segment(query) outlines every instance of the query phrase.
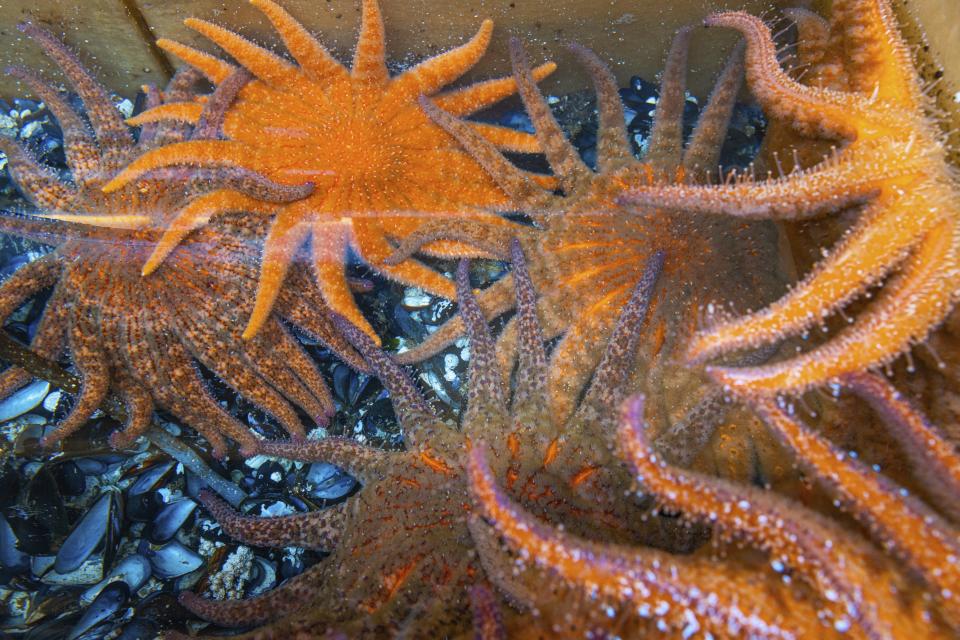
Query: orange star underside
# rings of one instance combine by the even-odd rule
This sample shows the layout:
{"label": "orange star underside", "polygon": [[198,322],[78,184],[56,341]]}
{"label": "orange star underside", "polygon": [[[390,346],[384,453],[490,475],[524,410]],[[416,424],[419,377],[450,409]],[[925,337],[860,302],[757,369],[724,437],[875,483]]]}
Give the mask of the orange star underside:
{"label": "orange star underside", "polygon": [[[67,350],[83,384],[71,411],[44,440],[50,444],[79,429],[112,392],[126,404],[128,420],[123,433],[113,434],[113,445],[128,445],[151,425],[154,407],[165,409],[203,433],[218,458],[226,454],[226,437],[250,450],[258,436],[222,408],[198,369],[198,362],[246,398],[271,414],[291,437],[303,438],[305,429],[296,407],[321,424],[333,413],[333,401],[318,369],[285,325],[285,320],[309,332],[354,365],[364,366],[350,346],[333,330],[317,292],[285,293],[259,335],[251,341],[240,339],[246,304],[256,289],[258,240],[263,227],[250,221],[208,226],[177,247],[160,270],[143,279],[140,267],[158,238],[157,228],[183,203],[184,195],[202,187],[208,176],[180,171],[104,195],[102,185],[132,158],[159,144],[198,137],[216,120],[223,94],[210,95],[202,124],[161,123],[144,125],[136,142],[104,88],[94,80],[71,51],[49,33],[29,24],[21,26],[63,70],[84,103],[84,119],[49,82],[22,68],[11,73],[26,82],[55,115],[63,131],[70,181],[37,162],[30,150],[0,136],[0,148],[8,155],[10,176],[37,211],[31,216],[0,215],[0,231],[55,246],[52,252],[20,268],[0,285],[0,319],[4,319],[42,290],[53,289],[30,347],[41,356],[55,361]],[[148,103],[187,99],[200,78],[196,72],[184,69],[176,75],[164,93],[148,88]],[[28,372],[14,365],[0,374],[0,395],[5,395],[32,379]],[[291,276],[303,287],[310,279],[299,267]]]}
{"label": "orange star underside", "polygon": [[745,217],[798,220],[858,205],[860,217],[840,242],[790,293],[769,307],[743,317],[721,322],[696,336],[689,349],[691,359],[704,360],[723,353],[770,344],[811,330],[872,286],[884,283],[877,297],[858,318],[825,343],[788,360],[753,368],[714,367],[715,378],[739,393],[797,392],[838,380],[844,375],[885,364],[927,337],[953,307],[960,284],[960,193],[935,122],[926,114],[929,106],[887,0],[846,0],[835,2],[829,23],[801,12],[804,36],[815,35],[819,58],[807,86],[791,78],[780,66],[769,30],[761,20],[743,13],[723,13],[708,18],[707,25],[737,28],[748,39],[747,72],[749,87],[771,117],[807,137],[843,141],[842,148],[812,167],[775,179],[714,187],[679,186],[669,190],[637,189],[626,201]]}
{"label": "orange star underside", "polygon": [[[240,71],[252,77],[226,115],[222,140],[189,141],[157,149],[136,160],[104,188],[109,193],[158,168],[182,165],[239,167],[283,185],[313,188],[308,197],[280,205],[228,189],[216,190],[188,204],[172,222],[143,270],[149,274],[184,237],[219,213],[245,211],[274,216],[264,247],[259,287],[245,337],[253,336],[265,321],[299,247],[309,242],[316,280],[327,305],[375,337],[355,303],[344,276],[345,254],[349,246],[385,276],[452,299],[455,294],[451,281],[411,258],[393,266],[382,263],[392,251],[391,241],[402,239],[430,218],[481,217],[496,225],[500,219],[475,208],[507,205],[508,198],[454,139],[428,119],[416,101],[422,95],[431,96],[456,114],[469,115],[515,92],[512,79],[492,80],[442,94],[436,93],[470,69],[485,52],[493,27],[488,19],[469,42],[390,78],[386,65],[383,23],[376,0],[364,0],[360,35],[351,69],[346,68],[282,8],[269,0],[250,0],[272,22],[296,62],[290,62],[225,29],[202,20],[190,19],[185,23],[220,46],[237,60],[242,69],[175,42],[161,41],[162,46],[198,69],[218,86]],[[522,152],[539,151],[534,137],[504,127],[475,123],[473,129],[500,148]],[[203,107],[198,102],[160,106],[132,120],[136,124],[166,119],[196,121]],[[446,257],[483,255],[476,250],[457,242],[438,242],[424,248],[427,253]],[[539,79],[550,73],[555,65],[546,63],[535,71]]]}

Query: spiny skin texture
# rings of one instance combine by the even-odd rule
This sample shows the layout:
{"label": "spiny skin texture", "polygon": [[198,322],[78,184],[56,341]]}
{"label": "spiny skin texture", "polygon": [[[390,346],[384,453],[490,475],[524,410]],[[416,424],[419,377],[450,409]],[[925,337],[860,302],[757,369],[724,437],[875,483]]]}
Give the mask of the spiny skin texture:
{"label": "spiny skin texture", "polygon": [[[835,520],[777,493],[671,466],[653,449],[646,433],[643,397],[639,396],[625,402],[618,435],[623,458],[629,462],[643,491],[655,495],[664,508],[681,510],[689,520],[711,523],[729,546],[719,557],[677,557],[663,552],[594,543],[537,519],[500,489],[482,443],[475,444],[468,463],[471,490],[486,523],[473,528],[488,527],[505,542],[502,565],[511,568],[514,596],[566,637],[634,637],[653,626],[666,637],[779,638],[842,637],[881,639],[950,637],[959,621],[960,544],[956,527],[876,471],[842,452],[773,401],[759,399],[754,407],[801,465],[836,499],[839,506],[864,525],[875,545]],[[862,373],[854,385],[897,430],[897,423],[922,423],[926,420],[903,402],[885,379]],[[932,427],[915,446],[924,452],[947,445]],[[735,547],[745,545],[763,551],[771,564],[759,565]],[[945,462],[956,469],[960,461],[954,449]],[[938,468],[930,480],[950,482]]]}
{"label": "spiny skin texture", "polygon": [[802,391],[886,363],[927,337],[952,308],[960,285],[960,192],[935,123],[925,114],[928,104],[887,0],[840,0],[834,2],[824,54],[827,63],[817,68],[825,86],[804,86],[780,69],[770,32],[760,19],[741,13],[721,13],[708,18],[707,25],[736,28],[748,39],[747,76],[750,89],[768,113],[805,136],[840,140],[843,148],[819,164],[779,179],[714,187],[677,186],[670,191],[639,189],[624,199],[648,205],[676,206],[700,213],[722,213],[747,218],[802,219],[861,204],[858,220],[836,247],[786,296],[763,310],[716,325],[698,334],[690,345],[689,357],[697,362],[728,352],[769,344],[814,328],[857,296],[889,276],[878,296],[857,319],[823,344],[788,360],[758,367],[712,369],[716,379],[738,393],[765,394]]}
{"label": "spiny skin texture", "polygon": [[[139,268],[155,242],[161,225],[193,189],[202,189],[209,176],[187,172],[143,181],[107,195],[100,188],[121,166],[154,145],[188,138],[197,131],[188,125],[145,125],[136,142],[105,91],[61,42],[36,26],[21,26],[57,62],[82,99],[89,125],[50,84],[26,70],[14,69],[55,114],[63,130],[71,181],[61,178],[53,170],[38,164],[29,150],[0,136],[0,148],[8,155],[10,175],[40,217],[0,215],[0,231],[54,246],[54,251],[20,268],[0,286],[0,318],[5,318],[40,291],[53,288],[30,348],[54,361],[68,348],[83,385],[72,411],[45,440],[53,443],[81,427],[111,391],[117,393],[127,405],[128,421],[123,432],[114,434],[115,446],[127,445],[150,425],[154,407],[166,409],[204,434],[219,458],[226,454],[226,437],[250,450],[256,439],[251,431],[221,408],[201,375],[197,362],[275,417],[291,437],[303,437],[304,428],[294,408],[299,407],[317,422],[325,422],[333,410],[332,400],[319,371],[281,321],[282,317],[313,334],[347,359],[362,367],[357,354],[332,327],[302,267],[293,276],[305,291],[284,296],[258,338],[246,342],[239,337],[246,304],[255,291],[257,276],[256,224],[214,224],[176,248],[161,270],[143,279]],[[191,71],[179,72],[165,92],[149,91],[152,102],[186,99],[199,77]],[[0,374],[0,395],[6,395],[32,379],[24,370],[13,366]],[[128,220],[149,220],[132,231]],[[95,225],[81,224],[94,217]]]}
{"label": "spiny skin texture", "polygon": [[352,637],[457,637],[468,630],[475,616],[488,629],[501,627],[482,588],[488,574],[495,583],[505,577],[499,564],[487,566],[489,537],[475,541],[464,464],[471,443],[482,440],[495,457],[498,475],[505,479],[509,494],[533,512],[566,525],[570,531],[608,541],[668,545],[685,551],[698,542],[696,529],[671,530],[671,521],[652,516],[641,502],[621,499],[630,486],[630,475],[615,466],[609,437],[615,424],[615,408],[625,395],[624,379],[633,364],[637,340],[663,259],[655,256],[626,307],[593,382],[574,416],[565,423],[556,422],[549,413],[545,391],[547,360],[534,305],[535,296],[518,243],[513,250],[520,320],[520,361],[524,374],[511,395],[503,385],[492,338],[471,291],[465,261],[458,268],[457,285],[470,339],[469,404],[459,427],[438,421],[403,370],[377,348],[366,335],[345,321],[341,326],[388,388],[403,430],[406,451],[380,451],[349,440],[330,439],[298,444],[261,442],[259,452],[305,461],[322,460],[341,465],[361,480],[363,489],[332,513],[327,510],[289,517],[260,519],[239,516],[209,497],[204,500],[227,531],[243,541],[274,545],[302,544],[307,530],[309,545],[329,549],[332,556],[268,594],[244,601],[214,602],[187,593],[180,600],[198,615],[224,625],[271,623],[240,638],[312,637],[337,631]]}
{"label": "spiny skin texture", "polygon": [[[429,104],[427,113],[464,145],[537,226],[508,229],[486,225],[483,221],[425,228],[400,246],[401,256],[438,237],[470,242],[503,256],[509,232],[517,234],[531,258],[531,273],[540,293],[538,311],[548,340],[562,335],[553,353],[549,384],[552,409],[561,417],[569,415],[598,360],[622,307],[643,271],[638,268],[659,250],[667,254],[663,277],[670,294],[657,299],[645,342],[640,374],[652,394],[663,401],[656,408],[667,414],[671,405],[690,409],[705,385],[685,368],[669,371],[677,347],[694,331],[699,307],[709,301],[736,298],[739,304],[762,300],[762,292],[776,292],[776,232],[770,224],[733,222],[719,217],[694,218],[657,208],[626,212],[615,200],[632,185],[662,185],[707,180],[715,170],[742,76],[741,51],[735,53],[720,78],[686,149],[683,144],[682,125],[687,49],[691,33],[687,28],[677,35],[666,64],[648,152],[642,162],[632,155],[618,90],[611,72],[592,52],[576,44],[570,48],[592,77],[596,89],[599,117],[597,172],[586,166],[555,120],[543,96],[536,90],[522,46],[514,41],[511,49],[517,83],[541,145],[564,192],[560,196],[538,187],[453,114]],[[410,363],[428,357],[452,342],[463,329],[463,321],[457,316],[400,359]],[[511,310],[513,303],[507,293],[512,285],[509,277],[480,293],[480,304],[489,318]],[[517,320],[511,320],[498,338],[498,351],[504,371],[509,374],[516,356]]]}
{"label": "spiny skin texture", "polygon": [[[387,73],[383,24],[376,0],[363,0],[360,35],[351,69],[340,64],[282,8],[269,0],[250,0],[274,25],[296,63],[286,60],[225,29],[202,20],[190,19],[185,23],[226,50],[254,79],[241,90],[223,121],[224,140],[190,141],[159,148],[137,159],[104,188],[109,193],[158,168],[187,165],[243,168],[287,186],[312,189],[309,195],[292,203],[278,204],[239,194],[228,185],[188,204],[172,222],[143,270],[149,274],[190,231],[202,227],[216,212],[245,211],[273,217],[264,247],[259,285],[253,310],[244,334],[250,338],[261,328],[283,285],[289,267],[302,245],[309,244],[316,282],[327,305],[377,339],[355,303],[343,273],[348,247],[387,277],[452,299],[456,295],[451,281],[411,258],[388,266],[383,260],[393,251],[392,241],[404,238],[427,220],[478,216],[500,225],[499,218],[473,209],[507,204],[507,197],[455,140],[427,118],[417,103],[418,95],[432,96],[457,114],[471,115],[516,91],[511,79],[491,80],[446,93],[437,93],[468,70],[483,55],[492,33],[492,21],[485,21],[476,36],[462,46],[429,59],[392,78]],[[177,43],[162,40],[160,44],[221,85],[238,67]],[[500,148],[526,152],[538,151],[534,137],[498,126],[473,124],[473,129]],[[165,119],[196,121],[202,108],[196,102],[163,106],[135,118],[136,124]],[[479,256],[483,253],[460,243],[438,242],[424,248],[429,254],[446,257]],[[555,66],[547,63],[536,71],[541,79]]]}

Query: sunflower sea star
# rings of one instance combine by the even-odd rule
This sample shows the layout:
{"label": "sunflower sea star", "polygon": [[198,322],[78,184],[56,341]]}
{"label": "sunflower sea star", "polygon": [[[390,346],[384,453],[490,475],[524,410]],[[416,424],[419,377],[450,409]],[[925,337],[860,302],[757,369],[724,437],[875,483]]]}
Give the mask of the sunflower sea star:
{"label": "sunflower sea star", "polygon": [[960,287],[958,214],[960,210],[960,189],[934,121],[926,115],[927,102],[887,0],[837,0],[830,20],[828,56],[843,50],[842,66],[826,64],[821,70],[844,75],[847,91],[825,86],[805,86],[790,78],[779,65],[770,32],[760,19],[738,12],[711,15],[706,24],[736,28],[747,38],[747,78],[751,90],[770,115],[806,136],[843,140],[846,145],[821,163],[778,179],[708,187],[679,185],[668,190],[639,188],[623,199],[635,203],[754,218],[801,219],[860,204],[859,220],[836,247],[785,297],[763,310],[715,326],[696,335],[689,348],[689,358],[699,361],[736,350],[769,344],[811,328],[896,270],[867,310],[827,342],[788,360],[758,367],[735,368],[713,367],[714,378],[735,391],[750,393],[799,392],[889,362],[926,336],[951,310]]}
{"label": "sunflower sea star", "polygon": [[[44,442],[58,441],[80,427],[113,389],[126,403],[129,420],[123,432],[114,434],[112,443],[122,447],[149,427],[154,406],[164,408],[192,425],[209,440],[217,457],[226,454],[225,435],[250,450],[256,439],[251,431],[221,408],[202,379],[197,361],[233,388],[271,413],[292,437],[303,437],[303,427],[294,404],[318,422],[325,422],[334,406],[320,372],[281,321],[283,317],[323,341],[348,361],[363,367],[358,355],[331,326],[301,266],[292,277],[306,289],[296,295],[284,295],[257,340],[243,341],[240,336],[245,303],[255,290],[257,261],[256,224],[212,225],[175,249],[162,269],[144,279],[139,267],[155,242],[164,218],[181,206],[184,194],[203,186],[210,177],[183,172],[141,181],[125,189],[104,195],[101,187],[123,164],[155,145],[202,134],[203,125],[145,124],[136,142],[106,93],[66,46],[44,30],[30,24],[21,26],[62,69],[82,100],[92,129],[55,88],[25,69],[12,69],[47,105],[62,126],[71,182],[35,162],[30,151],[0,136],[0,147],[8,156],[10,174],[27,199],[41,210],[38,218],[7,214],[0,217],[0,230],[57,247],[54,251],[20,268],[0,286],[0,317],[5,318],[38,292],[54,287],[30,347],[44,357],[56,360],[67,346],[83,384],[72,411]],[[176,102],[185,99],[199,78],[193,71],[179,72],[162,97]],[[0,394],[5,395],[31,380],[28,372],[13,366],[0,374]],[[208,99],[204,122],[217,122],[224,98],[216,93]],[[162,98],[153,88],[147,94],[155,105]]]}
{"label": "sunflower sea star", "polygon": [[[457,285],[471,347],[468,406],[459,429],[436,419],[405,373],[361,331],[344,320],[340,325],[390,391],[405,436],[406,451],[379,451],[342,438],[297,444],[260,442],[259,452],[299,460],[323,460],[340,464],[363,481],[361,492],[336,508],[281,518],[258,518],[238,515],[215,498],[206,495],[203,500],[228,533],[246,542],[261,545],[305,544],[330,550],[332,556],[268,594],[240,602],[213,602],[185,593],[180,600],[198,615],[224,624],[241,625],[274,620],[271,624],[244,637],[255,638],[339,631],[354,637],[382,637],[403,632],[416,637],[455,636],[471,623],[465,614],[469,587],[484,584],[467,520],[471,507],[463,464],[471,442],[483,440],[496,455],[497,470],[506,478],[511,495],[537,513],[568,525],[571,531],[617,541],[671,544],[673,549],[687,549],[698,542],[697,531],[684,527],[674,531],[670,520],[653,517],[642,503],[620,500],[631,484],[628,473],[611,465],[612,452],[605,440],[615,422],[615,408],[625,394],[624,373],[630,369],[663,256],[655,255],[624,310],[593,380],[574,416],[564,425],[552,420],[545,393],[547,359],[535,308],[536,298],[518,243],[512,246],[518,305],[519,358],[525,374],[509,398],[502,384],[493,340],[469,286],[466,261],[457,270]],[[471,600],[488,613],[491,605],[482,590],[471,589]]]}
{"label": "sunflower sea star", "polygon": [[[309,240],[317,284],[329,307],[376,337],[354,302],[343,274],[347,246],[386,276],[452,299],[455,293],[451,281],[411,258],[388,266],[383,260],[394,250],[390,242],[407,236],[428,218],[459,216],[483,217],[493,224],[505,224],[497,217],[474,209],[506,204],[507,197],[455,140],[428,119],[416,102],[419,95],[431,96],[456,114],[469,115],[515,92],[512,79],[492,80],[442,94],[436,92],[463,75],[484,53],[494,28],[488,19],[470,42],[391,77],[386,67],[383,23],[376,0],[363,0],[361,29],[352,67],[347,69],[281,7],[269,0],[250,0],[272,22],[297,64],[291,63],[225,29],[202,20],[190,19],[185,23],[226,50],[255,78],[240,91],[223,122],[224,140],[187,141],[157,149],[136,160],[104,188],[109,193],[158,168],[183,165],[240,167],[285,185],[312,188],[310,196],[284,205],[237,193],[227,185],[191,202],[177,215],[143,268],[149,274],[190,231],[201,227],[216,213],[244,211],[274,216],[265,242],[259,286],[245,337],[253,336],[266,320],[297,250]],[[219,85],[236,72],[236,66],[172,41],[159,42]],[[534,137],[504,127],[475,123],[471,127],[500,148],[524,152],[538,152]],[[134,119],[137,124],[163,119],[196,121],[203,107],[195,101],[161,106]],[[461,243],[441,242],[425,247],[426,252],[443,257],[476,256],[483,254]],[[555,67],[549,62],[536,70],[538,79],[547,76]]]}
{"label": "sunflower sea star", "polygon": [[[474,517],[473,535],[482,530],[505,541],[506,548],[490,545],[498,557],[484,559],[489,573],[520,603],[540,613],[547,628],[566,631],[565,637],[629,637],[651,627],[678,636],[792,638],[818,637],[909,638],[947,637],[960,621],[957,590],[960,573],[958,534],[955,526],[875,470],[840,451],[772,400],[758,399],[754,406],[774,433],[841,507],[862,523],[880,548],[829,518],[782,495],[667,465],[651,446],[645,428],[642,395],[626,401],[618,435],[623,457],[630,463],[644,491],[654,494],[665,508],[679,509],[691,520],[712,523],[727,543],[719,559],[701,556],[679,557],[658,551],[597,544],[538,520],[498,487],[482,442],[474,444],[469,461],[472,494],[479,504],[482,518]],[[920,427],[909,448],[916,454],[936,461],[928,480],[950,487],[950,500],[957,501],[956,469],[960,460],[955,452],[881,377],[861,373],[850,384],[873,403],[895,431],[908,424]],[[746,544],[767,553],[771,565],[757,565],[735,547]],[[891,549],[896,558],[883,555]]]}
{"label": "sunflower sea star", "polygon": [[[617,86],[608,68],[590,51],[576,44],[570,47],[594,79],[600,116],[597,172],[591,171],[564,137],[543,96],[536,90],[523,49],[515,40],[511,49],[518,86],[543,148],[565,192],[559,196],[538,187],[463,121],[433,105],[424,105],[429,115],[462,143],[512,197],[518,208],[536,221],[538,227],[491,227],[483,222],[425,226],[402,243],[397,257],[409,255],[423,243],[442,238],[463,240],[503,256],[509,233],[517,234],[531,258],[531,274],[540,292],[539,312],[548,340],[563,335],[552,354],[549,384],[552,410],[560,417],[568,415],[597,363],[623,304],[642,273],[638,268],[658,249],[668,254],[663,276],[670,294],[656,300],[649,335],[637,374],[657,400],[658,416],[682,426],[684,412],[711,413],[717,423],[725,410],[721,394],[704,386],[701,378],[684,367],[673,367],[675,348],[692,334],[701,302],[724,299],[760,303],[763,294],[778,290],[786,279],[776,272],[777,231],[769,224],[732,222],[719,217],[697,219],[654,208],[628,215],[614,200],[633,184],[664,184],[708,180],[715,170],[742,75],[742,51],[734,53],[716,85],[685,150],[682,135],[685,63],[691,29],[682,29],[676,37],[667,60],[648,152],[643,161],[633,158]],[[417,362],[443,348],[464,330],[462,320],[455,316],[422,344],[400,355],[401,362]],[[480,304],[489,318],[508,311],[513,305],[507,294],[512,285],[509,276],[480,293]],[[509,321],[497,341],[503,371],[510,373],[516,354],[516,321]],[[680,455],[690,458],[702,449],[685,441]],[[712,431],[705,428],[702,438],[707,439]]]}

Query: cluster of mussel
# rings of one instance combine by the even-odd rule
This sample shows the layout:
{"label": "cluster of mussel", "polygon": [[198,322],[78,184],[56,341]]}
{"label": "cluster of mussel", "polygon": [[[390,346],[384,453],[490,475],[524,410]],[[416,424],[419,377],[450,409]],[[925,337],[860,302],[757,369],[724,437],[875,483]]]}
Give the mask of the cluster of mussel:
{"label": "cluster of mussel", "polygon": [[[355,479],[327,463],[305,464],[267,458],[215,460],[201,437],[167,419],[160,421],[166,431],[141,442],[140,451],[118,453],[107,446],[108,435],[118,427],[109,415],[100,414],[52,455],[41,450],[39,441],[68,409],[71,397],[38,379],[0,404],[0,630],[11,637],[128,640],[154,637],[159,629],[180,627],[191,616],[176,602],[179,591],[190,590],[216,598],[248,597],[268,590],[320,560],[320,553],[302,549],[251,548],[235,543],[197,503],[200,490],[209,486],[242,512],[260,516],[276,516],[322,508],[346,499],[358,489]],[[378,380],[350,369],[317,345],[305,344],[330,381],[338,411],[328,426],[311,435],[349,435],[388,448],[401,446],[391,403]],[[456,307],[449,301],[378,279],[355,263],[350,274],[369,286],[356,298],[388,348],[400,350],[420,342],[452,315]],[[64,166],[62,134],[42,103],[19,99],[10,104],[0,102],[0,134],[28,140],[50,166]],[[454,415],[466,402],[461,389],[470,355],[465,339],[425,362],[418,369],[423,387]],[[596,135],[592,97],[553,100],[560,120],[586,160],[595,158]],[[657,98],[656,85],[636,76],[621,92],[632,141],[640,151],[648,135]],[[745,165],[757,150],[763,131],[762,115],[755,108],[738,106],[723,160],[726,166]],[[280,432],[269,416],[212,379],[222,404],[266,436]],[[0,278],[45,249],[4,236],[0,240]],[[42,313],[42,297],[15,313],[5,330],[28,344]],[[526,113],[515,109],[486,114],[486,120],[532,132]],[[483,287],[504,274],[504,264],[476,260],[472,280]],[[0,172],[2,207],[16,210],[18,195],[4,172]],[[688,96],[685,118],[691,128],[700,110],[695,99]],[[433,266],[449,273],[454,265],[437,261]],[[118,107],[133,113],[134,104],[124,99]]]}
{"label": "cluster of mussel", "polygon": [[0,404],[2,442],[7,451],[0,472],[0,556],[2,566],[0,596],[6,606],[4,632],[27,638],[153,638],[159,629],[177,625],[185,613],[176,602],[176,594],[185,589],[200,590],[214,597],[235,597],[263,592],[320,560],[320,555],[300,549],[252,549],[235,544],[197,505],[199,490],[210,486],[246,514],[272,516],[323,508],[349,497],[357,488],[354,478],[327,463],[301,464],[258,457],[221,463],[206,455],[205,443],[171,423],[163,422],[169,438],[157,433],[135,453],[117,453],[106,446],[107,437],[116,426],[107,415],[92,420],[88,428],[53,457],[41,452],[38,442],[62,410],[67,397],[38,380]]}

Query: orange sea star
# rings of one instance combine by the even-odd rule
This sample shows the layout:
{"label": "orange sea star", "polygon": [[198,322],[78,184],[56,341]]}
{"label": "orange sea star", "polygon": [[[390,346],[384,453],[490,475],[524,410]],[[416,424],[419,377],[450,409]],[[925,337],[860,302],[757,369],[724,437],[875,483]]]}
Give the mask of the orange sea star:
{"label": "orange sea star", "polygon": [[[767,399],[758,400],[755,408],[798,461],[843,508],[863,524],[883,551],[833,520],[772,491],[746,486],[667,465],[647,440],[642,396],[626,402],[618,436],[624,458],[630,463],[643,490],[654,494],[665,508],[682,510],[686,518],[715,525],[725,541],[757,547],[768,555],[770,565],[760,565],[728,545],[720,559],[699,554],[684,558],[659,551],[599,544],[537,520],[499,488],[481,442],[476,444],[468,461],[472,493],[487,524],[473,524],[474,537],[484,528],[506,541],[506,549],[493,548],[500,558],[486,558],[485,567],[500,566],[500,580],[514,601],[539,613],[543,627],[566,637],[631,637],[653,628],[671,637],[774,638],[841,637],[879,639],[947,637],[960,621],[960,550],[957,527],[873,469],[839,450],[792,415],[791,411]],[[845,381],[879,410],[912,455],[928,459],[928,480],[958,501],[958,454],[885,380],[869,373]]]}
{"label": "orange sea star", "polygon": [[[773,343],[787,336],[807,331],[895,270],[875,301],[851,324],[827,342],[791,359],[759,367],[712,369],[717,380],[737,391],[756,393],[800,391],[888,362],[924,338],[951,310],[960,287],[960,192],[935,122],[926,115],[927,101],[887,0],[837,0],[830,21],[828,63],[818,69],[834,79],[825,86],[805,86],[790,78],[780,67],[770,32],[760,19],[739,12],[716,14],[706,24],[738,28],[748,40],[747,75],[750,88],[771,116],[808,136],[843,140],[845,146],[819,164],[778,179],[721,186],[702,187],[679,185],[669,190],[638,188],[628,201],[753,218],[801,219],[860,203],[859,220],[838,245],[785,297],[763,310],[725,322],[697,334],[688,351],[691,359],[702,360],[735,350]],[[834,89],[837,74],[842,74],[849,91]]]}
{"label": "orange sea star", "polygon": [[464,466],[469,444],[482,439],[496,455],[496,466],[506,479],[511,495],[536,513],[566,524],[571,531],[611,540],[662,544],[685,550],[700,540],[689,527],[673,530],[671,520],[651,516],[642,502],[622,500],[631,478],[611,464],[612,455],[604,436],[615,423],[615,408],[626,393],[625,372],[632,368],[640,331],[663,259],[655,255],[625,308],[591,384],[573,416],[565,424],[554,420],[547,407],[545,346],[536,315],[536,296],[517,243],[512,248],[518,306],[519,358],[524,374],[511,394],[503,386],[491,334],[470,289],[465,260],[457,271],[457,285],[471,348],[468,405],[459,429],[436,418],[404,372],[363,333],[345,321],[341,326],[388,388],[403,429],[406,451],[388,452],[336,438],[297,444],[261,442],[259,452],[300,460],[323,460],[342,465],[364,483],[360,493],[334,509],[277,518],[242,517],[208,494],[202,499],[228,533],[251,545],[304,545],[331,550],[332,556],[268,594],[244,601],[213,602],[185,593],[180,600],[203,617],[232,626],[272,621],[269,626],[249,633],[246,638],[271,638],[287,634],[315,637],[338,630],[350,637],[459,637],[470,623],[466,605],[468,587],[486,582],[468,520],[471,509]]}
{"label": "orange sea star", "polygon": [[[144,267],[149,274],[190,231],[203,226],[216,213],[239,210],[275,216],[265,242],[259,286],[245,337],[254,335],[267,317],[295,254],[309,239],[317,284],[328,306],[374,336],[373,331],[356,306],[343,276],[347,246],[386,276],[449,298],[455,296],[452,282],[413,259],[390,265],[383,262],[393,249],[389,241],[405,237],[427,219],[443,214],[486,217],[493,225],[500,219],[472,209],[507,204],[507,197],[455,141],[427,118],[416,102],[420,95],[434,96],[443,106],[460,115],[472,114],[516,91],[511,79],[486,81],[444,94],[436,93],[471,68],[485,52],[493,27],[488,19],[470,42],[391,77],[386,67],[383,23],[376,0],[363,0],[360,35],[351,69],[345,67],[281,7],[269,0],[250,0],[272,22],[297,64],[291,63],[228,30],[202,20],[188,19],[185,24],[217,43],[254,76],[227,113],[222,130],[226,139],[184,142],[157,149],[135,161],[104,188],[108,193],[157,168],[184,165],[243,167],[286,185],[313,185],[312,195],[282,206],[224,188],[202,196],[180,211]],[[237,67],[175,42],[163,41],[159,44],[203,72],[215,84],[223,83]],[[526,152],[538,151],[534,137],[504,127],[475,123],[471,127],[500,148]],[[202,106],[196,102],[161,106],[133,120],[140,124],[158,119],[197,120]],[[430,254],[449,257],[482,255],[464,244],[445,242],[425,247]],[[555,65],[545,63],[535,74],[542,79]]]}
{"label": "orange sea star", "polygon": [[[83,385],[72,410],[45,442],[61,439],[84,424],[112,389],[126,402],[129,419],[124,431],[113,436],[114,445],[126,445],[150,426],[154,406],[168,410],[204,434],[219,457],[226,453],[225,435],[249,449],[257,439],[249,429],[221,408],[200,374],[197,362],[277,418],[290,436],[303,437],[303,426],[293,406],[301,407],[314,421],[325,422],[334,406],[320,372],[280,319],[285,319],[310,332],[356,366],[364,367],[355,352],[331,327],[301,265],[290,276],[307,290],[283,296],[259,337],[246,342],[239,337],[245,306],[256,287],[258,225],[216,223],[182,243],[155,274],[143,279],[139,268],[157,239],[164,220],[178,208],[193,188],[202,188],[209,176],[182,173],[139,182],[125,189],[104,195],[101,187],[124,164],[154,145],[191,138],[218,120],[225,98],[220,91],[209,98],[202,122],[196,127],[178,124],[145,125],[136,141],[105,91],[62,43],[35,25],[21,26],[62,69],[81,97],[90,126],[51,85],[27,70],[16,68],[11,73],[26,82],[56,116],[63,131],[70,182],[35,161],[31,151],[1,136],[0,147],[7,155],[10,174],[26,198],[39,208],[38,217],[2,215],[0,231],[56,246],[52,252],[20,268],[0,286],[0,318],[4,319],[38,292],[54,288],[30,348],[46,358],[57,359],[67,345]],[[184,100],[200,77],[194,71],[181,71],[162,96],[168,100]],[[11,366],[0,375],[0,394],[5,395],[30,380],[28,372]],[[153,88],[147,94],[155,105],[162,97]]]}
{"label": "orange sea star", "polygon": [[[600,116],[596,173],[588,168],[561,130],[542,95],[536,90],[521,44],[514,42],[511,49],[517,83],[541,144],[564,192],[561,196],[540,188],[462,121],[430,104],[425,107],[433,118],[459,140],[512,198],[518,208],[536,221],[536,228],[490,226],[481,221],[453,226],[427,225],[402,244],[398,255],[410,254],[420,243],[440,238],[459,239],[501,254],[510,234],[518,235],[531,258],[531,272],[541,294],[539,311],[548,339],[563,335],[553,352],[550,385],[553,409],[561,416],[567,415],[595,366],[625,300],[642,274],[639,268],[656,250],[667,252],[664,277],[671,293],[657,302],[654,334],[661,338],[649,341],[645,371],[693,332],[699,300],[735,298],[742,303],[771,288],[776,232],[767,224],[731,224],[722,218],[698,219],[655,208],[629,215],[615,200],[629,185],[703,180],[714,174],[742,75],[741,51],[736,52],[721,76],[686,149],[682,140],[685,64],[691,29],[684,29],[677,35],[668,57],[647,154],[641,161],[632,155],[618,90],[611,71],[590,51],[577,45],[570,47],[593,77]],[[403,362],[417,361],[438,351],[462,332],[462,322],[456,317],[411,351],[400,356]],[[507,293],[511,285],[509,276],[480,294],[480,303],[490,318],[513,307]],[[497,342],[504,370],[509,373],[515,356],[516,322],[508,322]]]}

